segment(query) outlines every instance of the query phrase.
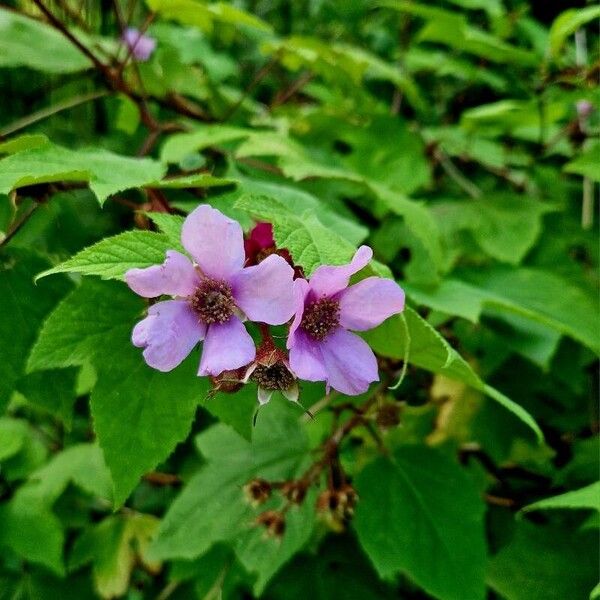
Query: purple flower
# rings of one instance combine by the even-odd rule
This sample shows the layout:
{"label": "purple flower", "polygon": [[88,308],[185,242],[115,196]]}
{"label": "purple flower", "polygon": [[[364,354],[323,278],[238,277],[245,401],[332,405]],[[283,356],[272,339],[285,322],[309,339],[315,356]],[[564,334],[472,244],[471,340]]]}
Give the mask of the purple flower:
{"label": "purple flower", "polygon": [[240,317],[244,314],[248,319],[274,325],[283,324],[294,314],[293,268],[279,255],[270,256],[257,265],[244,268],[245,259],[242,229],[239,224],[208,205],[200,205],[185,220],[182,230],[182,244],[195,261],[195,266],[185,255],[173,250],[167,251],[165,263],[142,269],[130,269],[125,276],[126,282],[133,291],[147,299],[170,294],[174,299],[156,303],[149,308],[147,317],[135,326],[132,336],[133,345],[144,348],[143,355],[148,365],[161,371],[170,371],[182,362],[200,340],[205,340],[198,375],[217,375],[224,371],[243,367],[255,359],[256,351],[255,346]]}
{"label": "purple flower", "polygon": [[350,264],[341,266],[322,266],[316,269],[309,281],[298,279],[294,281],[295,315],[287,342],[291,370],[299,378],[311,381],[325,381],[328,386],[348,395],[357,395],[366,391],[370,383],[379,379],[376,358],[366,342],[348,330],[364,331],[375,327],[392,315],[401,312],[404,307],[404,292],[393,280],[376,277],[369,277],[352,286],[348,287],[350,277],[368,264],[372,257],[372,249],[362,245],[355,254]]}
{"label": "purple flower", "polygon": [[141,62],[144,62],[148,60],[156,48],[156,40],[150,36],[142,34],[137,28],[127,28],[123,33],[121,38],[135,59]]}

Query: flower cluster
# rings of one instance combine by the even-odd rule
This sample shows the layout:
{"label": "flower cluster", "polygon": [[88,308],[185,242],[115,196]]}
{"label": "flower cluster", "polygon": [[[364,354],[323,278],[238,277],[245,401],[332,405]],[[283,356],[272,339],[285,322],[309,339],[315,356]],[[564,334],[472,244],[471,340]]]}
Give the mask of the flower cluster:
{"label": "flower cluster", "polygon": [[[378,277],[369,277],[349,286],[350,278],[368,264],[372,256],[371,248],[362,245],[347,266],[319,266],[308,280],[301,276],[301,269],[292,267],[289,252],[276,248],[269,224],[259,224],[247,241],[239,224],[208,205],[201,205],[188,216],[183,224],[181,242],[191,259],[176,250],[167,251],[165,263],[142,269],[131,269],[125,275],[126,282],[133,291],[145,298],[172,297],[150,305],[147,316],[134,327],[132,344],[143,349],[143,356],[148,365],[161,371],[170,371],[182,362],[201,340],[203,344],[198,375],[216,377],[233,372],[240,373],[240,382],[252,380],[258,384],[260,404],[268,402],[274,391],[280,391],[293,402],[299,397],[297,379],[325,382],[328,387],[350,395],[362,394],[378,376],[377,360],[367,343],[352,331],[363,331],[373,328],[404,308],[404,292],[394,281]],[[267,326],[290,323],[286,351],[276,346]],[[245,325],[245,320],[259,323],[263,339],[257,348]]]}

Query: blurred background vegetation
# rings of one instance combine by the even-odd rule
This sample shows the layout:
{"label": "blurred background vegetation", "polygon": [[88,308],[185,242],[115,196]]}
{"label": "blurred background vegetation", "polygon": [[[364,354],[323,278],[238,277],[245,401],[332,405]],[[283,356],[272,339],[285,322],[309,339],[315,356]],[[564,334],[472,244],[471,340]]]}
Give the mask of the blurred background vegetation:
{"label": "blurred background vegetation", "polygon": [[[200,0],[4,0],[0,9],[0,155],[0,213],[1,248],[0,407],[8,407],[0,422],[0,599],[126,598],[130,599],[250,598],[386,598],[472,600],[485,596],[510,600],[575,600],[600,597],[598,574],[598,278],[597,199],[600,178],[598,8],[596,4],[507,0],[386,1],[330,0],[204,2]],[[231,535],[192,541],[193,548],[154,562],[144,555],[166,512],[201,465],[238,443],[225,433],[220,445],[209,435],[218,419],[249,439],[256,390],[218,396],[201,407],[188,437],[168,459],[136,486],[124,507],[113,513],[110,475],[96,446],[88,401],[99,368],[88,363],[51,373],[26,373],[25,363],[44,319],[70,288],[67,279],[32,286],[32,276],[103,238],[129,229],[154,227],[142,211],[185,213],[206,200],[251,227],[250,215],[270,220],[269,209],[243,212],[232,204],[245,194],[271,195],[297,214],[309,210],[326,227],[353,244],[368,243],[405,289],[411,305],[466,361],[472,372],[529,411],[544,433],[541,445],[521,422],[438,359],[427,345],[411,349],[385,329],[368,340],[388,364],[411,363],[400,388],[387,392],[372,426],[389,449],[418,446],[412,465],[436,475],[423,483],[425,510],[432,511],[439,530],[410,530],[413,499],[374,457],[377,445],[366,430],[350,434],[340,459],[351,478],[358,477],[357,521],[328,509],[314,514],[314,497],[301,517],[308,523],[292,549],[271,539],[254,546]],[[95,196],[71,171],[87,168],[108,181],[120,169],[76,154],[87,147],[155,159],[172,175],[213,175],[217,180],[193,189],[162,189],[134,182],[99,206]],[[40,134],[75,153],[55,169],[35,164],[17,186],[13,176],[20,142],[33,149],[42,137],[9,144],[21,134]],[[149,61],[133,60],[119,38],[128,25],[157,40]],[[327,411],[303,425],[313,449],[325,438],[337,413]],[[282,409],[277,403],[255,432],[266,444],[285,443],[286,433],[267,430]],[[460,538],[463,520],[478,519],[486,537]],[[460,493],[464,475],[479,492],[481,508]],[[302,401],[308,408],[324,390],[307,386]],[[229,518],[228,506],[212,508],[206,519]],[[67,28],[100,65],[68,39]],[[525,513],[520,509],[553,498]]]}

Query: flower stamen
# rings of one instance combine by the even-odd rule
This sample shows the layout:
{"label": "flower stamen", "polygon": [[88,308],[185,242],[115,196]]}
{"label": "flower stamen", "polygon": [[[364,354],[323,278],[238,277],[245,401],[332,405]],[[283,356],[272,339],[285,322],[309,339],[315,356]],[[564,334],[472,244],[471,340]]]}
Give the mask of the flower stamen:
{"label": "flower stamen", "polygon": [[281,361],[269,366],[258,364],[250,376],[250,379],[255,382],[261,387],[267,390],[288,390],[293,386],[295,379],[293,375],[285,365]]}
{"label": "flower stamen", "polygon": [[338,327],[340,318],[340,306],[338,301],[331,298],[322,298],[307,305],[304,312],[300,327],[314,339],[318,341],[322,341],[334,330]]}
{"label": "flower stamen", "polygon": [[224,323],[229,320],[233,314],[235,307],[231,286],[226,282],[207,278],[202,281],[194,293],[190,298],[190,307],[197,313],[200,320],[206,324],[219,323]]}

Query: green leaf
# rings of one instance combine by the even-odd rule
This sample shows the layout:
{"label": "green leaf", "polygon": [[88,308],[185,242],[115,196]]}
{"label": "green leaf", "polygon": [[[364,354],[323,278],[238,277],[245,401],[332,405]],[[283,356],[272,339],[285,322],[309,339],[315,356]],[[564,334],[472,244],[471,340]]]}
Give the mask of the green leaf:
{"label": "green leaf", "polygon": [[214,22],[228,23],[237,27],[248,27],[267,32],[272,30],[270,25],[254,15],[223,2],[209,4],[196,0],[146,0],[146,4],[152,11],[160,14],[163,18],[175,20],[182,24],[195,25],[206,31],[211,31]]}
{"label": "green leaf", "polygon": [[30,372],[49,369],[83,365],[97,353],[103,353],[102,343],[107,339],[129,333],[132,320],[142,313],[144,305],[142,300],[122,285],[90,279],[84,281],[60,302],[44,323],[29,358],[27,367]]}
{"label": "green leaf", "polygon": [[72,73],[89,69],[92,65],[90,61],[61,34],[48,24],[8,9],[0,9],[0,67],[25,67],[48,73]]}
{"label": "green leaf", "polygon": [[[540,443],[543,439],[543,435],[538,425],[527,411],[494,388],[484,383],[465,360],[440,336],[434,328],[409,307],[405,307],[404,314],[410,337],[410,348],[408,359],[410,363],[432,372],[442,374],[452,379],[462,381],[468,385],[483,392],[496,401],[522,421],[533,431]],[[377,328],[363,334],[370,346],[380,355],[402,360],[405,358],[407,341],[404,325],[399,317],[395,316],[387,320]]]}
{"label": "green leaf", "polygon": [[[238,188],[233,192],[219,196],[219,200],[235,202],[240,198],[248,194],[256,196],[267,196],[277,199],[290,213],[301,214],[307,211],[313,211],[324,225],[353,244],[358,245],[365,240],[368,234],[368,229],[346,215],[331,209],[328,202],[323,202],[313,195],[303,190],[288,185],[277,183],[254,180],[237,175]],[[214,198],[210,200],[214,202]]]}
{"label": "green leaf", "polygon": [[146,184],[147,187],[163,189],[180,189],[203,188],[223,187],[235,184],[237,180],[233,179],[220,178],[205,174],[172,177]]}
{"label": "green leaf", "polygon": [[111,499],[111,482],[110,475],[99,447],[94,444],[78,444],[69,447],[53,457],[49,463],[31,474],[28,485],[20,489],[30,496],[44,501],[48,506],[52,505],[65,490],[68,484],[72,483],[91,495],[106,499]]}
{"label": "green leaf", "polygon": [[592,509],[596,511],[600,511],[600,482],[596,482],[588,486],[556,496],[540,500],[523,508],[523,512],[528,512],[536,510],[559,509]]}
{"label": "green leaf", "polygon": [[429,593],[443,600],[483,599],[485,594],[484,575],[486,549],[483,523],[484,505],[477,488],[464,471],[438,451],[423,447],[406,446],[398,449],[392,460],[381,458],[368,465],[357,477],[356,486],[360,501],[357,506],[354,525],[360,542],[382,578],[389,579],[403,572]]}
{"label": "green leaf", "polygon": [[95,430],[113,479],[116,506],[120,506],[138,482],[140,477],[166,459],[178,443],[184,440],[188,433],[198,405],[203,402],[208,391],[208,379],[196,377],[199,356],[193,356],[172,372],[162,373],[146,366],[139,349],[133,347],[130,339],[132,328],[141,315],[142,301],[122,284],[87,281],[60,304],[45,324],[30,360],[29,369],[81,364],[90,358],[97,372],[97,382],[91,394],[91,407]]}
{"label": "green leaf", "polygon": [[43,371],[27,374],[17,382],[17,389],[28,401],[41,407],[58,417],[69,427],[71,426],[73,407],[76,399],[75,392],[75,386],[78,373],[75,368]]}
{"label": "green leaf", "polygon": [[455,235],[457,231],[466,230],[470,232],[479,246],[490,256],[500,261],[516,265],[520,263],[538,239],[542,230],[542,218],[545,213],[556,211],[555,207],[521,196],[506,194],[494,194],[476,201],[464,201],[444,202],[436,204],[434,212],[441,228],[446,230],[449,235]]}
{"label": "green leaf", "polygon": [[96,275],[104,279],[123,279],[126,272],[132,268],[142,268],[165,262],[165,252],[173,247],[168,237],[164,235],[146,231],[128,231],[111,237],[105,238],[97,243],[82,250],[76,255],[57,266],[37,274],[36,280],[58,273],[80,273],[84,275]]}
{"label": "green leaf", "polygon": [[145,213],[168,239],[171,248],[178,250],[185,253],[181,241],[181,231],[184,221],[184,217],[167,213],[155,212],[147,212]]}
{"label": "green leaf", "polygon": [[508,600],[562,600],[588,597],[590,591],[597,582],[598,548],[596,531],[583,534],[556,527],[536,526],[522,521],[517,524],[516,534],[513,539],[492,558],[489,564],[487,581],[492,588]]}
{"label": "green leaf", "polygon": [[49,508],[40,502],[24,502],[18,494],[9,501],[0,506],[0,520],[2,524],[0,531],[0,548],[7,547],[24,559],[31,562],[43,565],[58,575],[64,575],[64,568],[62,554],[64,539],[64,534],[61,522]]}
{"label": "green leaf", "polygon": [[256,513],[244,499],[242,486],[256,476],[272,480],[281,480],[298,475],[306,464],[308,449],[306,435],[298,421],[298,413],[288,402],[274,400],[260,411],[251,444],[223,424],[215,425],[197,437],[197,444],[208,462],[190,481],[169,509],[162,523],[149,555],[153,559],[181,558],[192,559],[204,553],[216,542],[232,540],[238,557],[249,571],[259,573],[254,592],[260,593],[268,579],[307,541],[312,529],[311,510],[302,509],[299,514],[290,518],[290,531],[285,533],[281,544],[272,539],[264,539],[264,532],[259,528],[247,529]]}
{"label": "green leaf", "polygon": [[0,346],[0,413],[4,409],[17,382],[23,373],[28,355],[42,321],[69,288],[68,282],[61,278],[34,285],[33,280],[36,273],[48,266],[47,262],[33,253],[23,250],[4,251],[0,256],[0,296],[2,300],[2,310],[0,314],[0,338],[5,341]]}
{"label": "green leaf", "polygon": [[101,204],[111,195],[124,190],[150,184],[161,179],[166,171],[166,166],[152,159],[131,158],[118,155],[103,149],[86,149],[72,150],[50,143],[42,146],[21,151],[0,160],[0,193],[7,193],[16,188],[36,184],[60,181],[78,181],[87,182]]}
{"label": "green leaf", "polygon": [[585,292],[552,273],[522,268],[515,270],[500,267],[483,270],[460,270],[461,279],[447,279],[434,289],[406,283],[405,289],[412,299],[429,307],[476,322],[487,306],[497,310],[503,310],[527,318],[568,336],[587,346],[595,352],[600,354],[600,343],[597,335],[599,324],[597,308],[593,300]]}
{"label": "green leaf", "polygon": [[49,144],[47,136],[40,134],[26,134],[10,139],[4,142],[0,143],[0,154],[12,154],[26,150],[43,146]]}
{"label": "green leaf", "polygon": [[509,44],[497,37],[470,25],[466,15],[403,0],[388,0],[377,4],[386,7],[416,15],[426,19],[426,24],[417,36],[418,41],[430,41],[445,44],[459,51],[482,57],[494,62],[503,63],[512,63],[522,66],[534,66],[538,59],[534,53]]}
{"label": "green leaf", "polygon": [[272,222],[275,240],[278,247],[288,249],[294,260],[294,263],[303,266],[307,278],[319,266],[323,264],[343,264],[349,262],[354,252],[354,246],[322,225],[315,214],[309,211],[301,215],[297,215],[288,211],[285,206],[277,200],[264,196],[257,196],[245,195],[236,202],[235,207],[245,211],[258,220]]}
{"label": "green leaf", "polygon": [[242,139],[250,135],[252,130],[239,127],[224,125],[205,125],[192,132],[175,134],[170,136],[162,146],[160,154],[162,161],[170,163],[178,163],[187,156],[193,153],[212,146],[218,146],[225,143]]}
{"label": "green leaf", "polygon": [[600,143],[593,143],[588,149],[565,165],[563,171],[570,173],[578,174],[591,179],[596,182],[600,182]]}
{"label": "green leaf", "polygon": [[203,407],[221,422],[229,426],[237,433],[250,442],[253,430],[253,417],[258,409],[257,390],[255,385],[247,384],[235,393],[218,393],[209,396]]}
{"label": "green leaf", "polygon": [[0,531],[0,546],[5,545],[27,560],[44,565],[61,576],[64,571],[62,556],[64,534],[61,522],[51,510],[52,505],[65,490],[69,483],[73,483],[88,493],[105,498],[110,498],[110,478],[100,451],[97,446],[89,444],[79,444],[71,447],[55,456],[48,464],[31,475],[27,484],[19,488],[9,502],[0,506],[0,520],[2,524]]}
{"label": "green leaf", "polygon": [[553,57],[557,58],[567,38],[589,22],[596,20],[600,17],[600,6],[589,6],[584,8],[575,8],[566,10],[556,17],[551,26],[549,34],[550,46],[550,51]]}
{"label": "green leaf", "polygon": [[27,434],[27,423],[23,420],[6,417],[0,417],[0,461],[10,457],[18,453],[24,445]]}
{"label": "green leaf", "polygon": [[86,531],[77,539],[70,557],[70,568],[77,568],[89,562],[93,562],[93,576],[96,589],[101,596],[108,599],[124,595],[129,587],[131,573],[139,560],[145,568],[152,572],[160,567],[145,560],[145,552],[159,524],[159,519],[151,515],[132,513],[110,516]]}

